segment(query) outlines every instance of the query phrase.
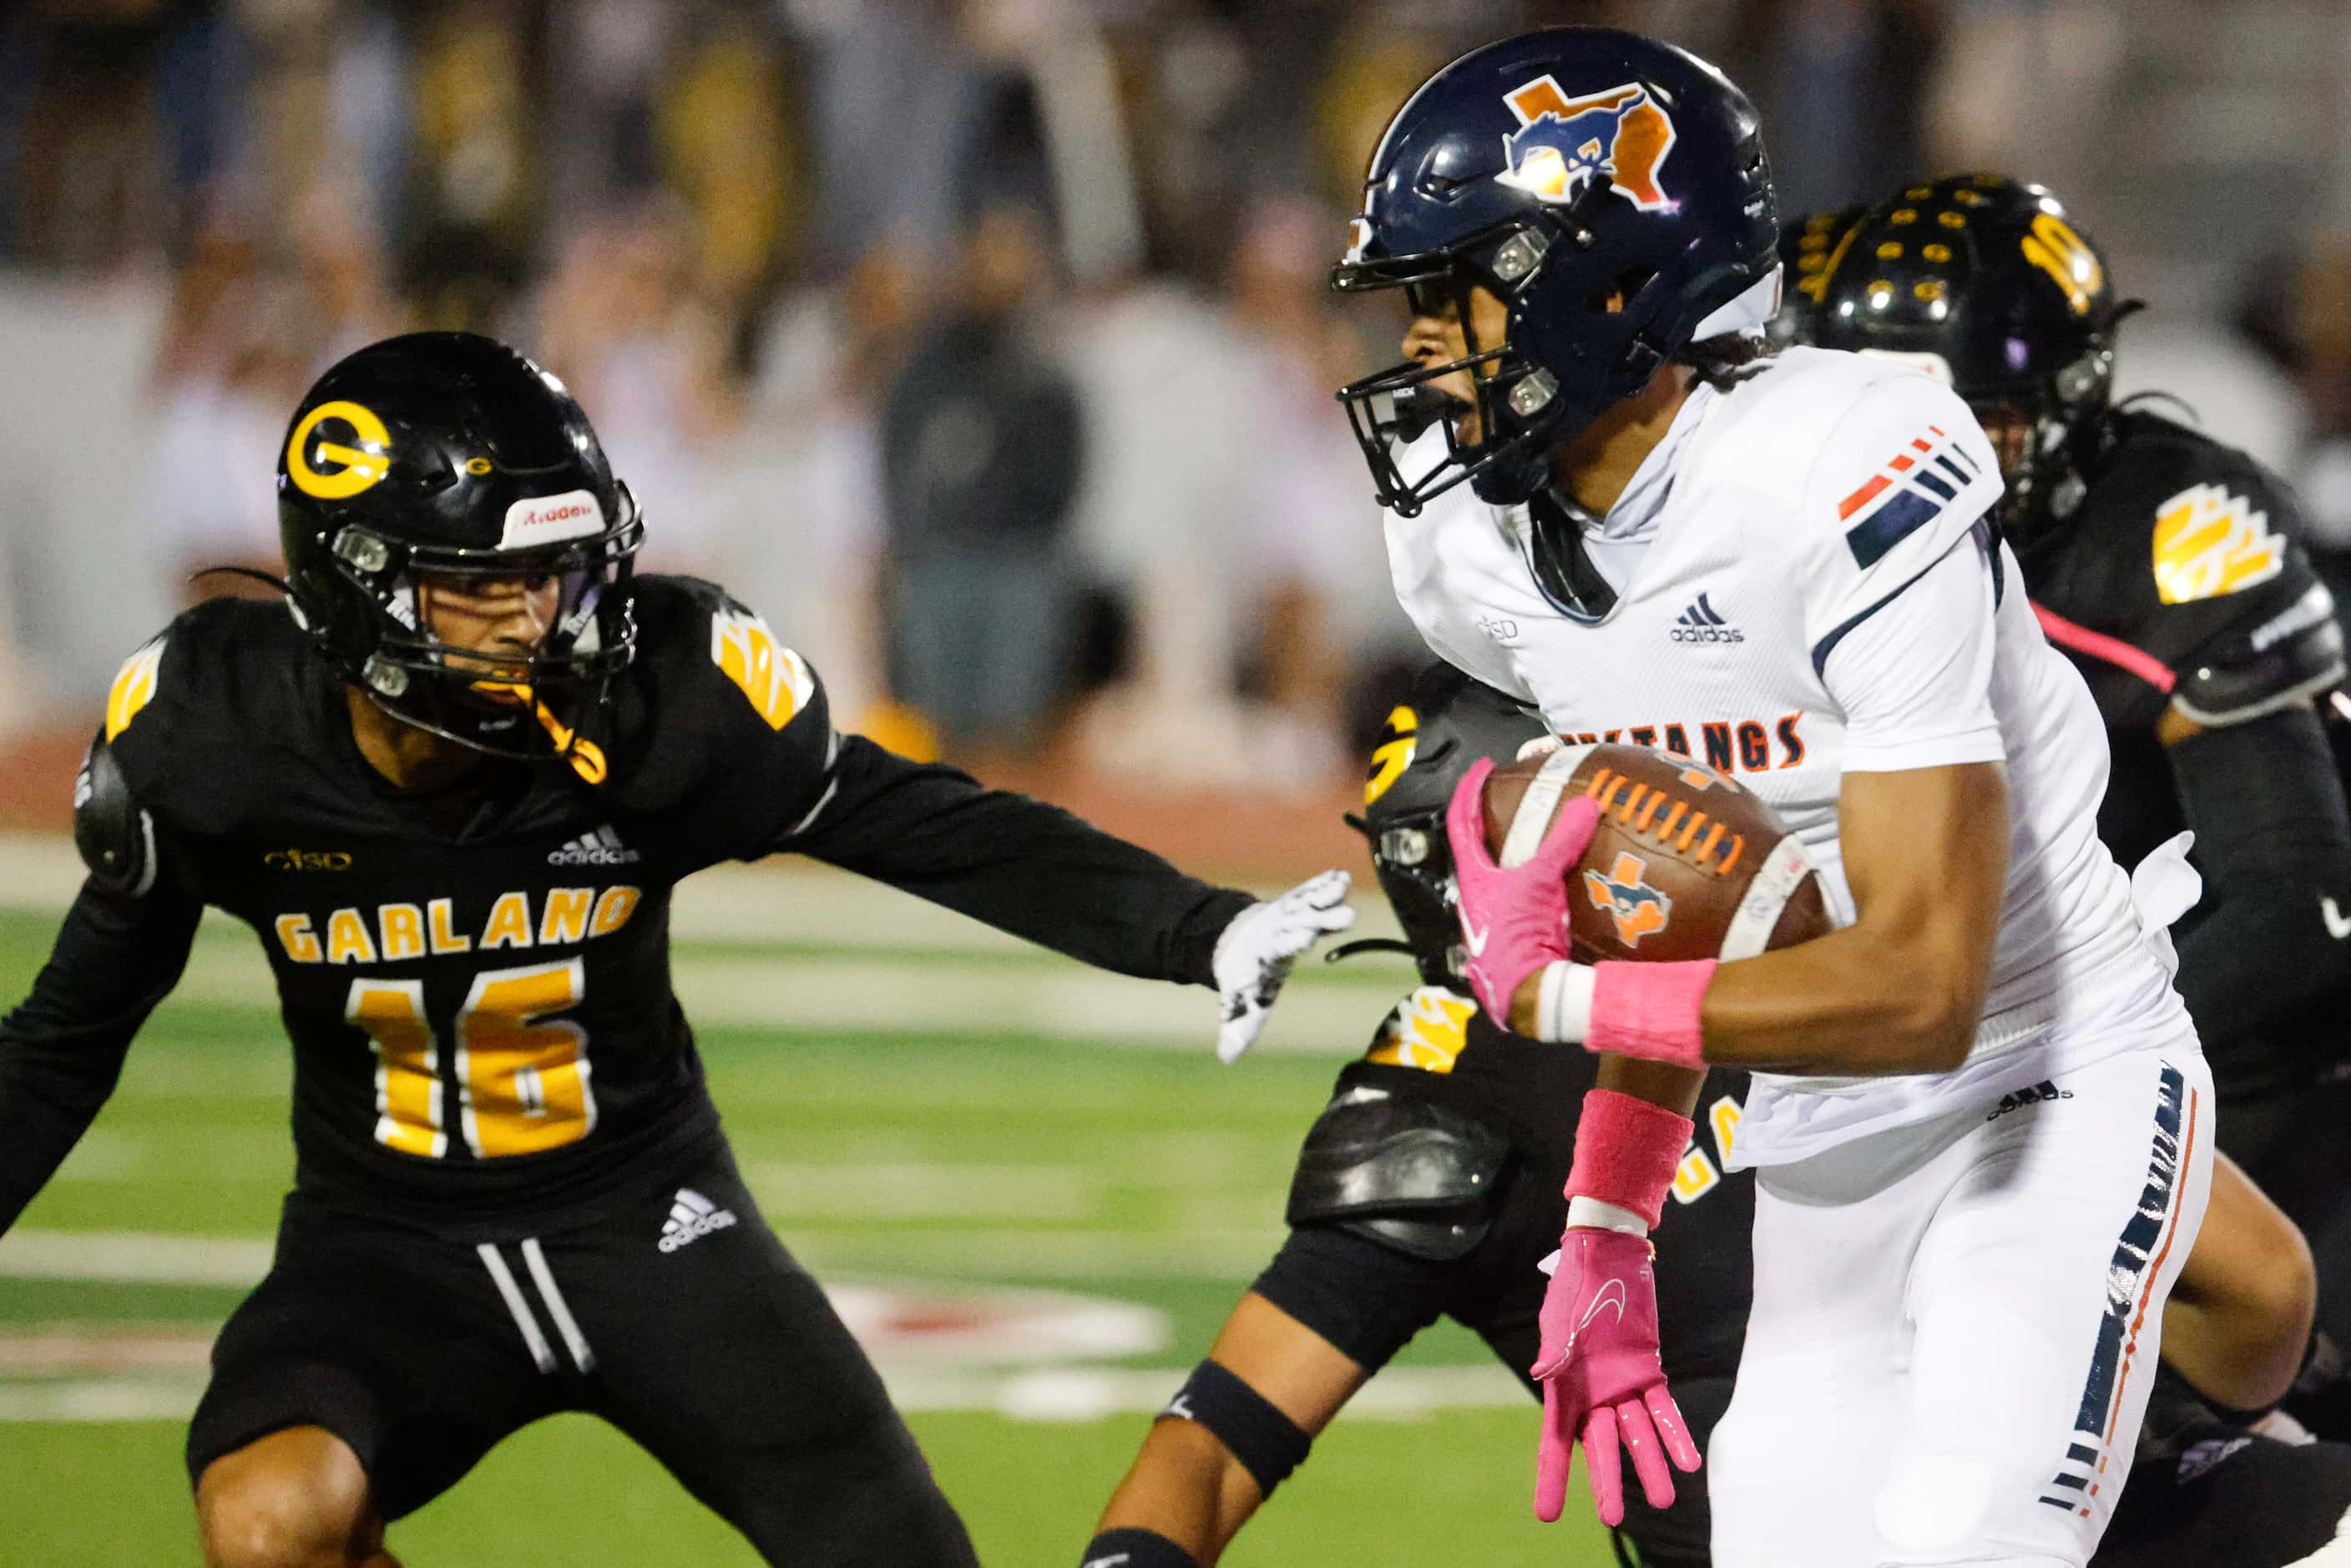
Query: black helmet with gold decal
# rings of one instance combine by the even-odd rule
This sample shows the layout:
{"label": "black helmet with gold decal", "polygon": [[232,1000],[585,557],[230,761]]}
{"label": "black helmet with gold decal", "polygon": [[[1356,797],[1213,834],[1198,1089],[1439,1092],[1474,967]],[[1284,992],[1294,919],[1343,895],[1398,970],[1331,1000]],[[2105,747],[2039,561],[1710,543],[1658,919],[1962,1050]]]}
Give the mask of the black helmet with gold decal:
{"label": "black helmet with gold decal", "polygon": [[[1369,840],[1377,878],[1405,936],[1404,945],[1430,985],[1457,988],[1464,984],[1454,873],[1445,824],[1446,810],[1460,779],[1479,757],[1507,764],[1528,744],[1550,733],[1536,711],[1447,664],[1437,662],[1420,674],[1405,702],[1393,709],[1366,777],[1364,813],[1346,819]],[[1396,945],[1375,941],[1351,943],[1330,956]]]}
{"label": "black helmet with gold decal", "polygon": [[[632,661],[635,639],[631,576],[643,526],[629,488],[615,478],[586,415],[560,382],[511,346],[471,333],[423,332],[390,339],[363,348],[333,365],[300,401],[279,455],[277,488],[289,611],[342,675],[398,718],[484,752],[527,759],[564,758],[590,782],[601,782],[604,762],[592,737],[612,679]],[[441,580],[551,579],[559,588],[556,618],[543,643],[528,657],[472,655],[441,644],[420,614],[420,586]]]}
{"label": "black helmet with gold decal", "polygon": [[2104,256],[2055,195],[2043,187],[1996,174],[1966,174],[1913,184],[1849,224],[1834,217],[1822,266],[1800,279],[1795,292],[1802,340],[1908,361],[1946,382],[1974,409],[1998,450],[2008,488],[1998,517],[2022,551],[2071,515],[2081,501],[2080,457],[2111,397],[2116,326],[2133,306],[2116,297]]}

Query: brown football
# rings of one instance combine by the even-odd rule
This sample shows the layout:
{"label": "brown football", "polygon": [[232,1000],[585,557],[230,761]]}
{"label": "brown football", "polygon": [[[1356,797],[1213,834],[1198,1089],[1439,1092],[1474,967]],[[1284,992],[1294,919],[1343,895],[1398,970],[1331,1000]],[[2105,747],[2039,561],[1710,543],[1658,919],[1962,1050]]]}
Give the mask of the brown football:
{"label": "brown football", "polygon": [[1502,866],[1521,863],[1532,854],[1562,803],[1581,794],[1597,800],[1603,813],[1592,842],[1570,876],[1569,919],[1572,956],[1579,961],[1733,959],[1814,939],[1834,928],[1818,873],[1802,846],[1768,804],[1729,777],[1680,755],[1629,744],[1572,744],[1497,768],[1486,782],[1484,800],[1488,848]]}

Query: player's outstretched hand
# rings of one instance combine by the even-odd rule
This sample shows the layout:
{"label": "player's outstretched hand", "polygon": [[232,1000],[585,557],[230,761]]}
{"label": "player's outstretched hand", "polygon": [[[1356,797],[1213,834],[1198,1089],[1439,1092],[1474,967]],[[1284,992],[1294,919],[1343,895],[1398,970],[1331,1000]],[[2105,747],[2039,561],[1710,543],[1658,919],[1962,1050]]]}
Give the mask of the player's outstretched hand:
{"label": "player's outstretched hand", "polygon": [[1468,980],[1476,998],[1489,1018],[1507,1028],[1518,989],[1527,977],[1568,957],[1566,877],[1593,836],[1600,815],[1595,802],[1581,796],[1560,807],[1536,852],[1518,867],[1500,868],[1487,849],[1483,791],[1494,764],[1482,758],[1465,774],[1447,806],[1447,830],[1456,871]]}
{"label": "player's outstretched hand", "polygon": [[1250,904],[1233,918],[1219,937],[1211,963],[1223,1006],[1217,1051],[1228,1064],[1238,1059],[1258,1038],[1268,1012],[1297,959],[1324,936],[1347,929],[1354,923],[1355,911],[1344,902],[1352,882],[1348,872],[1334,870],[1321,873],[1272,900]]}
{"label": "player's outstretched hand", "polygon": [[1599,1519],[1613,1528],[1625,1519],[1619,1442],[1629,1454],[1648,1503],[1661,1509],[1671,1505],[1676,1493],[1667,1462],[1689,1473],[1698,1469],[1701,1458],[1667,1387],[1661,1365],[1651,1246],[1646,1238],[1610,1229],[1573,1226],[1566,1230],[1540,1315],[1541,1348],[1531,1375],[1542,1382],[1544,1406],[1534,1505],[1537,1519],[1553,1522],[1562,1510],[1574,1442],[1582,1437]]}

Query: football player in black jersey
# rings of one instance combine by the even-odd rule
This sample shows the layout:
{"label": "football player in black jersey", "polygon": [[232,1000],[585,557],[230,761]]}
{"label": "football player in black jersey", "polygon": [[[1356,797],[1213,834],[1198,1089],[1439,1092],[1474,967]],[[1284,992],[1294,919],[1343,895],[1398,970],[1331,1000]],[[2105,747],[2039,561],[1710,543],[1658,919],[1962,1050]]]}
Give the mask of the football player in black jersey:
{"label": "football player in black jersey", "polygon": [[279,462],[286,606],[223,599],[193,608],[122,666],[76,791],[76,838],[91,872],[29,997],[0,1024],[0,1230],[12,1223],[98,1113],[140,1024],[177,979],[207,904],[250,924],[267,951],[294,1054],[296,1171],[269,1274],[223,1329],[187,1446],[206,1560],[216,1568],[391,1563],[382,1528],[449,1487],[505,1434],[554,1410],[590,1410],[625,1431],[778,1563],[968,1564],[973,1548],[865,1356],[760,1217],[730,1157],[667,967],[671,888],[699,867],[790,850],[870,875],[1092,963],[1138,976],[1217,985],[1225,999],[1222,1054],[1238,1053],[1298,954],[1352,918],[1336,873],[1265,904],[1207,884],[1056,810],[836,732],[816,676],[757,616],[706,582],[632,573],[643,520],[563,385],[513,349],[475,335],[434,332],[378,342],[332,367],[299,404]]}
{"label": "football player in black jersey", "polygon": [[[1082,1561],[1127,1568],[1186,1568],[1212,1563],[1353,1393],[1423,1328],[1447,1315],[1479,1333],[1537,1400],[1538,1315],[1547,1281],[1537,1265],[1560,1245],[1577,1113],[1599,1067],[1592,1053],[1542,1044],[1492,1026],[1467,993],[1444,815],[1456,784],[1479,757],[1504,762],[1548,733],[1540,716],[1441,663],[1422,674],[1374,755],[1361,828],[1423,981],[1383,1019],[1365,1055],[1341,1071],[1332,1099],[1305,1138],[1287,1206],[1290,1234],[1164,1416],[1113,1498]],[[1678,1202],[1659,1232],[1658,1302],[1667,1373],[1693,1434],[1706,1435],[1726,1409],[1750,1304],[1753,1175],[1722,1169],[1745,1093],[1746,1074],[1715,1071],[1698,1099],[1700,1129],[1671,1188]],[[1702,1475],[1677,1479],[1675,1504],[1661,1512],[1632,1488],[1619,1540],[1645,1563],[1704,1568],[1709,1528]]]}
{"label": "football player in black jersey", "polygon": [[[2331,598],[2296,541],[2301,521],[2291,490],[2252,458],[2205,435],[2152,400],[2110,401],[2117,323],[2126,313],[2102,256],[2049,191],[1996,175],[1964,175],[1911,186],[1811,247],[1825,258],[1799,279],[1793,297],[1802,338],[1820,345],[1905,359],[1949,382],[1970,403],[2001,453],[2009,492],[1997,514],[2043,629],[2084,675],[2108,725],[2113,766],[2099,830],[2125,867],[2189,828],[2206,893],[2179,929],[2178,984],[2200,1033],[2220,1095],[2218,1140],[2308,1233],[2318,1263],[2321,1331],[2335,1343],[2351,1343],[2351,812],[2316,703],[2345,677],[2344,644]],[[2351,1388],[2294,1406],[2327,1435],[2351,1437]]]}
{"label": "football player in black jersey", "polygon": [[[1543,1257],[1557,1246],[1575,1116],[1597,1067],[1589,1053],[1561,1051],[1494,1028],[1465,993],[1444,811],[1459,778],[1481,756],[1504,763],[1547,733],[1541,716],[1441,663],[1423,673],[1373,756],[1361,828],[1423,981],[1381,1021],[1365,1056],[1343,1069],[1332,1099],[1305,1138],[1288,1201],[1290,1236],[1227,1321],[1208,1354],[1155,1423],[1081,1559],[1081,1568],[1207,1568],[1353,1395],[1420,1330],[1446,1315],[1478,1332],[1531,1393]],[[2210,1217],[2165,1310],[2164,1367],[2128,1483],[2093,1568],[2286,1568],[2351,1529],[2351,1446],[2292,1445],[2252,1431],[2295,1373],[2308,1332],[2312,1282],[2307,1250],[2290,1221],[2225,1158],[2217,1162]],[[1745,1074],[1716,1072],[1698,1101],[1706,1115],[1671,1189],[1678,1202],[1656,1238],[1663,1352],[1677,1398],[1701,1446],[1725,1409],[1751,1301],[1752,1172],[1725,1172],[1746,1087]],[[1677,1480],[1675,1505],[1660,1512],[1634,1491],[1614,1540],[1619,1561],[1643,1568],[1705,1568],[1711,1562],[1704,1469]]]}

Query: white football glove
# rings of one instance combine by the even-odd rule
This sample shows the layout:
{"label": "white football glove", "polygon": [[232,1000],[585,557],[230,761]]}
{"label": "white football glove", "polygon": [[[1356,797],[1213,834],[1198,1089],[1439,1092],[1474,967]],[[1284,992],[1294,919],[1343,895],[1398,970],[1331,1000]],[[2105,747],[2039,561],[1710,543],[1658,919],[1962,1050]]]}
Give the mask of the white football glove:
{"label": "white football glove", "polygon": [[1226,1064],[1237,1061],[1256,1040],[1293,963],[1324,936],[1348,929],[1355,921],[1355,912],[1344,903],[1352,881],[1348,872],[1334,870],[1319,874],[1273,900],[1250,904],[1233,918],[1219,936],[1211,963],[1223,1006],[1217,1051]]}

